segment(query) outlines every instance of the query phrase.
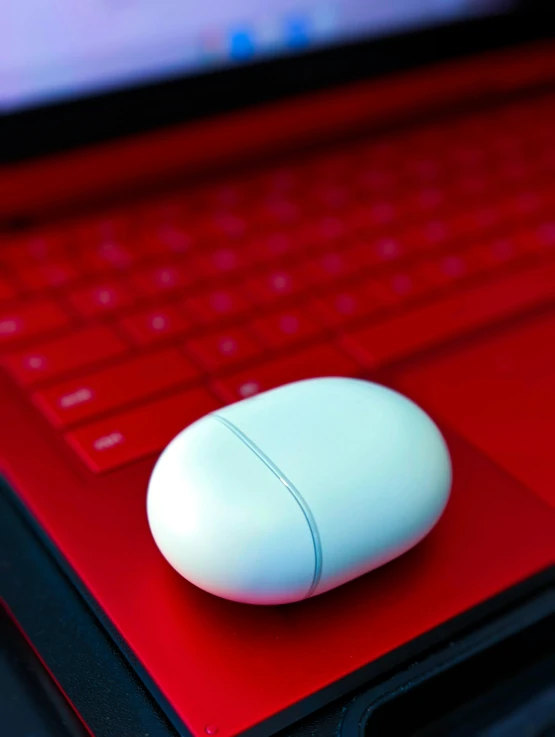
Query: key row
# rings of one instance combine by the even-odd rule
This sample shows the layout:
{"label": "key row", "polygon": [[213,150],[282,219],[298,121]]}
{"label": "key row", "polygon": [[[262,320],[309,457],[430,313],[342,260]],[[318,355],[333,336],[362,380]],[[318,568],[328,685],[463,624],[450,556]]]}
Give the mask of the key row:
{"label": "key row", "polygon": [[[200,367],[209,372],[216,372],[220,369],[253,359],[265,349],[279,349],[301,342],[305,342],[325,333],[325,324],[314,317],[306,305],[302,308],[298,307],[271,313],[251,320],[246,326],[236,327],[209,333],[187,341],[181,340],[189,325],[172,306],[146,312],[124,321],[138,346],[151,347],[165,339],[179,340]],[[39,344],[25,351],[9,354],[3,358],[3,364],[22,387],[32,387],[66,375],[92,369],[105,363],[126,357],[132,351],[132,347],[113,326],[99,325],[82,328],[76,332]]]}
{"label": "key row", "polygon": [[[555,205],[555,188],[547,185],[544,190],[524,193],[517,197],[486,205],[471,212],[462,211],[452,219],[432,220],[418,227],[408,228],[394,236],[366,238],[351,235],[346,238],[340,221],[331,216],[321,221],[322,232],[313,242],[319,244],[317,251],[295,267],[305,281],[317,283],[344,276],[349,272],[381,265],[391,260],[400,259],[429,250],[445,248],[446,244],[489,236],[497,230],[512,228],[528,217],[551,216]],[[155,264],[125,273],[125,280],[109,278],[78,288],[69,289],[67,296],[71,308],[86,317],[124,308],[137,298],[146,299],[182,292],[200,283],[244,273],[248,269],[256,269],[259,276],[253,278],[255,296],[262,289],[280,289],[279,268],[265,272],[260,270],[266,263],[290,257],[303,260],[304,248],[303,241],[289,234],[281,234],[248,244],[241,249],[217,248],[203,257],[206,268],[202,278],[193,258],[187,258],[184,262],[159,261]],[[50,263],[32,268],[35,275],[40,271],[44,280],[43,286],[72,287],[66,279],[77,271]],[[0,298],[12,299],[17,291],[8,278],[0,275]],[[541,226],[538,230],[538,240],[541,240]],[[545,227],[551,227],[553,223],[548,221]]]}
{"label": "key row", "polygon": [[555,261],[547,265],[530,267],[470,288],[456,295],[447,295],[432,304],[392,318],[369,328],[348,333],[341,342],[342,347],[329,343],[302,349],[292,355],[259,364],[215,381],[210,390],[199,388],[185,390],[108,418],[96,421],[66,434],[66,440],[92,471],[99,472],[111,470],[123,464],[159,452],[180,429],[222,403],[232,402],[288,382],[323,375],[348,376],[369,376],[368,372],[411,354],[434,346],[505,319],[523,310],[555,302]]}
{"label": "key row", "polygon": [[[199,324],[208,329],[208,333],[187,340],[187,349],[200,366],[209,372],[256,357],[263,348],[276,349],[323,334],[326,329],[340,331],[352,324],[423,297],[432,296],[438,289],[449,288],[476,276],[487,274],[539,254],[548,255],[555,247],[555,227],[544,226],[539,232],[541,237],[526,232],[492,242],[487,248],[475,246],[451,255],[425,259],[405,271],[394,271],[380,279],[362,278],[339,286],[332,281],[320,296],[305,297],[296,304],[280,309],[274,300],[266,299],[271,311],[254,319],[250,318],[251,305],[237,292],[216,292],[189,300],[188,307],[194,307],[203,320],[192,321],[178,305],[142,309],[121,320],[115,327],[100,325],[81,328],[69,335],[36,344],[32,348],[5,356],[4,363],[22,385],[31,385],[120,356],[130,351],[130,343],[140,348],[183,339]],[[45,329],[45,319],[53,327],[67,326],[66,316],[40,303],[33,313],[42,319],[37,328]],[[218,330],[218,324],[228,318],[242,319],[248,315],[249,321],[240,327],[232,325]],[[15,330],[5,318],[0,324],[8,341]],[[17,325],[20,331],[27,325],[22,318],[33,316],[25,313]]]}
{"label": "key row", "polygon": [[[182,206],[160,210],[159,219],[145,218],[140,209],[130,212],[123,225],[120,218],[86,222],[77,227],[19,237],[2,245],[0,260],[16,278],[16,288],[29,291],[65,286],[85,277],[109,271],[124,271],[152,258],[196,256],[187,261],[187,268],[160,277],[170,281],[177,280],[184,286],[196,280],[241,269],[255,262],[278,257],[284,253],[319,246],[331,241],[356,235],[397,235],[412,222],[417,229],[434,215],[446,222],[455,233],[467,229],[472,220],[484,218],[484,210],[496,209],[496,202],[484,208],[481,198],[484,192],[497,192],[500,208],[508,210],[507,215],[519,213],[519,199],[533,196],[541,199],[544,193],[536,190],[543,177],[548,188],[555,168],[555,151],[551,157],[545,153],[534,160],[527,152],[499,169],[489,166],[440,181],[430,176],[427,184],[414,188],[410,185],[404,194],[384,191],[379,194],[375,190],[381,179],[375,172],[360,174],[368,191],[354,197],[347,185],[315,183],[311,186],[319,193],[317,206],[307,206],[305,197],[298,204],[285,195],[267,203],[265,219],[261,217],[253,200],[249,199],[249,210],[240,216],[228,213],[214,214],[213,221],[205,214],[197,214],[197,222],[184,213]],[[5,274],[0,282],[0,298],[10,298],[15,288]],[[438,165],[424,157],[416,161],[422,170],[431,172]],[[245,257],[239,247],[246,246]]]}

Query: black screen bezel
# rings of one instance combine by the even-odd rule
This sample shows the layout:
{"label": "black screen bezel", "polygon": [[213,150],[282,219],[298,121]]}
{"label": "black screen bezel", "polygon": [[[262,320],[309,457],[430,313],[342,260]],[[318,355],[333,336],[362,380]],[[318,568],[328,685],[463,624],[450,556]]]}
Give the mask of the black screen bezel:
{"label": "black screen bezel", "polygon": [[21,111],[0,117],[0,161],[10,163],[211,116],[284,98],[479,52],[547,38],[555,35],[555,14],[549,12],[546,0],[524,1],[508,14],[485,17],[378,39],[369,39],[364,41],[189,77],[183,77]]}

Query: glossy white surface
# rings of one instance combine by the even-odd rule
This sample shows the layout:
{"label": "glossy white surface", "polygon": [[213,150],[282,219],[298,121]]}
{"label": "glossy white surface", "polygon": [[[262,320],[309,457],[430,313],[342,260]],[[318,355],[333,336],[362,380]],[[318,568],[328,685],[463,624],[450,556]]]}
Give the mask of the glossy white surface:
{"label": "glossy white surface", "polygon": [[209,416],[200,420],[170,443],[157,463],[150,480],[147,502],[149,524],[158,547],[176,570],[193,583],[210,592],[229,599],[269,604],[304,597],[312,584],[315,562],[314,546],[309,526],[296,500],[287,492],[274,474],[232,433],[214,418]]}
{"label": "glossy white surface", "polygon": [[153,472],[148,493],[149,522],[157,544],[170,563],[189,580],[210,592],[235,600],[261,604],[291,602],[332,589],[395,558],[419,542],[437,522],[447,502],[451,483],[451,465],[446,445],[434,422],[410,400],[384,387],[355,379],[322,378],[291,384],[234,404],[198,421],[178,435],[161,456]]}

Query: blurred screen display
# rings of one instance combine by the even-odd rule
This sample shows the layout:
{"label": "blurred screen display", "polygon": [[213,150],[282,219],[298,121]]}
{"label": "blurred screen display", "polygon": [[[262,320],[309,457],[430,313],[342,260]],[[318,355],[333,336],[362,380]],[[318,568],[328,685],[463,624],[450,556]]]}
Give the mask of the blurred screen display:
{"label": "blurred screen display", "polygon": [[192,75],[221,68],[343,43],[505,10],[515,3],[510,0],[305,0],[205,0],[198,2],[186,0],[5,0],[0,3],[0,111],[8,112],[56,101],[184,75]]}

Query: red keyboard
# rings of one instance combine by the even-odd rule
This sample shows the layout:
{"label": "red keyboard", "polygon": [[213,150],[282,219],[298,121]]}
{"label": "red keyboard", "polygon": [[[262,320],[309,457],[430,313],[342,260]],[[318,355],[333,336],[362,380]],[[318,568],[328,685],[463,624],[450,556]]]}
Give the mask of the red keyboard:
{"label": "red keyboard", "polygon": [[216,407],[290,381],[321,375],[365,375],[392,362],[555,299],[555,146],[552,133],[555,97],[547,97],[424,126],[374,141],[360,141],[209,187],[193,188],[132,207],[3,238],[0,254],[0,346],[3,364],[36,407],[93,472],[105,472],[160,450],[181,428]]}

